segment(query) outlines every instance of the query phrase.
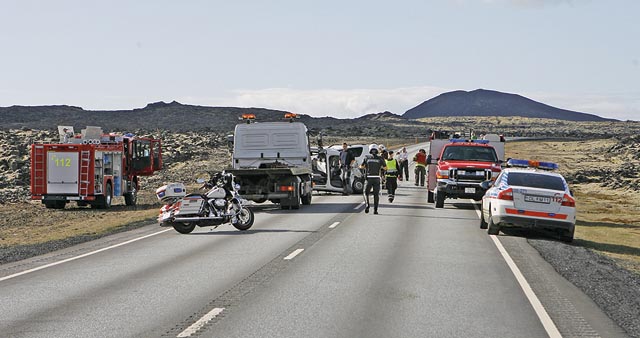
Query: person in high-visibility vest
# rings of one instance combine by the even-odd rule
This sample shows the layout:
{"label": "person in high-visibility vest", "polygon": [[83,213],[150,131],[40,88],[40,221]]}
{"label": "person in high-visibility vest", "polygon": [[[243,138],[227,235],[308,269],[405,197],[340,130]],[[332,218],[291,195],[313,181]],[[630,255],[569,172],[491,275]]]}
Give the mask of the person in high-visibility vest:
{"label": "person in high-visibility vest", "polygon": [[426,152],[424,149],[420,149],[418,153],[413,157],[413,161],[416,163],[414,172],[415,174],[415,186],[424,186],[425,182],[426,170]]}
{"label": "person in high-visibility vest", "polygon": [[391,204],[395,196],[395,192],[397,188],[397,180],[399,172],[400,167],[397,161],[394,157],[394,152],[390,150],[388,153],[388,157],[385,161],[386,167],[386,174],[385,172],[386,180],[386,185],[388,193],[388,199]]}

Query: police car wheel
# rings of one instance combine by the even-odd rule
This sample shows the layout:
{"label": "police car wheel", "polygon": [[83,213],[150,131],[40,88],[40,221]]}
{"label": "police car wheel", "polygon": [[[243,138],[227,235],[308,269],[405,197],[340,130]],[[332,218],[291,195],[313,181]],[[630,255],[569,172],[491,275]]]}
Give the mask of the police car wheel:
{"label": "police car wheel", "polygon": [[488,224],[485,220],[483,216],[482,210],[481,212],[480,219],[480,229],[486,229],[488,228]]}
{"label": "police car wheel", "polygon": [[487,219],[488,229],[488,234],[491,235],[498,235],[500,230],[500,227],[496,224],[494,223],[490,213],[488,220]]}

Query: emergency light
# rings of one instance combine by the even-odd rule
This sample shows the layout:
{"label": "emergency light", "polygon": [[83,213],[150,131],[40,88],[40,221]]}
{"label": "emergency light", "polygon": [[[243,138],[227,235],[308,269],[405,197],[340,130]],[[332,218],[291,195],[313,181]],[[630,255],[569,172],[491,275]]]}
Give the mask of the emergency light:
{"label": "emergency light", "polygon": [[483,144],[487,144],[491,141],[487,140],[475,140],[459,139],[453,138],[455,139],[450,139],[450,142],[453,143],[472,143]]}
{"label": "emergency light", "polygon": [[532,168],[536,168],[546,170],[556,170],[559,168],[558,164],[551,162],[543,162],[531,160],[515,159],[509,159],[507,162],[507,166],[514,167]]}

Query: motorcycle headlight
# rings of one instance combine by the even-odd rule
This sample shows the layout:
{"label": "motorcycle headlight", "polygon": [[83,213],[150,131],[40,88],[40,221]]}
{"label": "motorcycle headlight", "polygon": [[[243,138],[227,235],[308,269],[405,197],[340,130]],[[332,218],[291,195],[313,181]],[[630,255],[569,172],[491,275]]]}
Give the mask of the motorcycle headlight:
{"label": "motorcycle headlight", "polygon": [[240,190],[240,185],[236,183],[234,187],[235,187],[236,190]]}

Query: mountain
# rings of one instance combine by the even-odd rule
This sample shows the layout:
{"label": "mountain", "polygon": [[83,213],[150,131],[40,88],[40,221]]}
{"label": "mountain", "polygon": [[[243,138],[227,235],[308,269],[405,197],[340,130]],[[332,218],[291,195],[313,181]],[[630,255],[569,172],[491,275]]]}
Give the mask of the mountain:
{"label": "mountain", "polygon": [[472,91],[455,91],[444,93],[421,104],[405,112],[402,117],[410,119],[416,119],[429,117],[470,116],[517,116],[535,118],[543,118],[573,121],[611,121],[607,119],[594,115],[556,108],[519,95],[481,89]]}

